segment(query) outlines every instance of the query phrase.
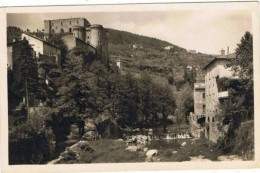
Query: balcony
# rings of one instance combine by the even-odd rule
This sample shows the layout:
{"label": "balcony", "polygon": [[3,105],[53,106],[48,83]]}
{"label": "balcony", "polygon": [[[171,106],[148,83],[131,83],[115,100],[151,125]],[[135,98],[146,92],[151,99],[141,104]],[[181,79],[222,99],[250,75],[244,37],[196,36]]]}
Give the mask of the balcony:
{"label": "balcony", "polygon": [[218,95],[218,99],[228,98],[228,91],[222,91],[224,92],[219,92]]}

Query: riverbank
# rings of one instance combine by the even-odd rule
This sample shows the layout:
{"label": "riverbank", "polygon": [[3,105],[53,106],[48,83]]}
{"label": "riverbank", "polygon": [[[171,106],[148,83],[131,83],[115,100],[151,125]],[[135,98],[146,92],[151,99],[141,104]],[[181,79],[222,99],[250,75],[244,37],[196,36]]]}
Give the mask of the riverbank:
{"label": "riverbank", "polygon": [[[101,139],[93,141],[89,141],[88,146],[94,151],[86,150],[82,150],[78,153],[77,160],[73,160],[59,161],[58,164],[63,163],[67,164],[72,163],[122,163],[126,162],[130,163],[139,162],[171,162],[194,161],[200,160],[209,161],[234,160],[242,160],[239,156],[233,156],[224,155],[222,151],[219,150],[215,144],[210,143],[206,140],[202,138],[200,139],[196,139],[189,139],[165,140],[154,140],[144,145],[137,145],[137,150],[127,150],[128,146],[125,140],[119,139],[115,140],[109,139]],[[156,150],[157,152],[152,157],[148,158],[146,153],[150,150]]]}

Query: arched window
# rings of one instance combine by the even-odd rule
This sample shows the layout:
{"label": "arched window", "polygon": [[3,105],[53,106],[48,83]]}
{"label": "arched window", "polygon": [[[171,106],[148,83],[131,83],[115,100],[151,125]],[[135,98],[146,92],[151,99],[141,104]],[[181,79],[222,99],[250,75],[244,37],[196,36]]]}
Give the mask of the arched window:
{"label": "arched window", "polygon": [[212,118],[212,122],[215,122],[215,118],[213,116]]}
{"label": "arched window", "polygon": [[69,32],[72,32],[72,30],[73,29],[69,28]]}
{"label": "arched window", "polygon": [[210,118],[208,116],[208,122],[210,122]]}

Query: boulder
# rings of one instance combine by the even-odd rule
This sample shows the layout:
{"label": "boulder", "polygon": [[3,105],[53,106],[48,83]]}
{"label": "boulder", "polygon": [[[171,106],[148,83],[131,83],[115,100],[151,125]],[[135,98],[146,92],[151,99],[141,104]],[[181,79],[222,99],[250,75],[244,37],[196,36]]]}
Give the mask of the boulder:
{"label": "boulder", "polygon": [[95,119],[95,123],[97,126],[98,133],[100,134],[102,138],[113,138],[113,139],[117,138],[121,138],[123,134],[121,128],[120,128],[115,120],[115,119],[111,118],[114,117],[107,111],[105,111]]}
{"label": "boulder", "polygon": [[129,146],[125,149],[132,152],[135,152],[141,149],[137,146]]}
{"label": "boulder", "polygon": [[147,158],[148,157],[156,156],[158,154],[158,150],[154,149],[150,150],[146,153]]}
{"label": "boulder", "polygon": [[172,150],[172,154],[176,154],[178,152],[174,150],[173,152]]}
{"label": "boulder", "polygon": [[124,140],[120,138],[121,139],[117,139],[116,141],[121,142],[125,141]]}
{"label": "boulder", "polygon": [[186,144],[186,142],[183,142],[181,145],[181,146],[185,146]]}
{"label": "boulder", "polygon": [[89,131],[83,134],[85,135],[82,136],[82,140],[94,140],[98,138],[98,133],[93,131]]}
{"label": "boulder", "polygon": [[96,125],[94,121],[95,120],[87,119],[89,120],[85,121],[84,131],[86,132],[89,131],[96,131],[97,129]]}
{"label": "boulder", "polygon": [[147,152],[148,150],[148,148],[146,147],[142,149],[144,150],[142,151]]}

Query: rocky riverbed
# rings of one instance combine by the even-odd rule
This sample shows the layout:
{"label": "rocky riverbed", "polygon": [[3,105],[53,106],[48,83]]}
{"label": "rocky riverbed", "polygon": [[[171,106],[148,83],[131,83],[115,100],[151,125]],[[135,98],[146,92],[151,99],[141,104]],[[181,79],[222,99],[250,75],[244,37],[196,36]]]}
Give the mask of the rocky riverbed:
{"label": "rocky riverbed", "polygon": [[[234,155],[226,156],[214,144],[210,143],[205,139],[194,136],[190,133],[182,131],[178,133],[174,133],[170,130],[166,133],[154,133],[152,129],[134,129],[134,134],[129,135],[125,135],[125,137],[116,139],[104,139],[95,133],[88,133],[87,139],[85,132],[85,137],[71,146],[66,148],[67,149],[58,156],[60,157],[48,163],[50,164],[69,163],[108,163],[117,162],[115,163],[124,162],[169,162],[192,161],[212,161],[235,160],[241,160],[241,157]],[[91,127],[91,131],[95,132],[95,128]]]}

